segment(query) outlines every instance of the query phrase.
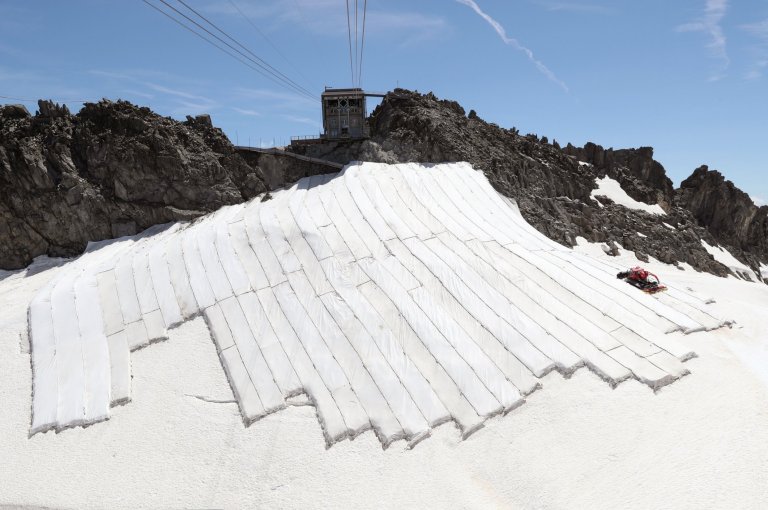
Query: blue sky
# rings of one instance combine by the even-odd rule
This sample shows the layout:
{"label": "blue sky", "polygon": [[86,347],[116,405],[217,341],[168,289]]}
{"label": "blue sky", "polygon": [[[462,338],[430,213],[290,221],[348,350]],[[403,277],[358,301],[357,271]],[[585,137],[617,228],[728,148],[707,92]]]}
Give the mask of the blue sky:
{"label": "blue sky", "polygon": [[[576,144],[593,141],[609,148],[651,145],[676,184],[702,163],[719,170],[759,201],[768,200],[766,152],[768,133],[768,2],[761,0],[573,0],[368,0],[362,84],[368,90],[385,91],[400,86],[454,99],[492,123]],[[235,142],[268,145],[285,143],[293,135],[316,134],[320,128],[319,103],[269,80],[186,31],[139,0],[0,0],[0,96],[27,99],[45,97],[66,100],[75,111],[79,100],[126,99],[176,118],[206,112]],[[345,0],[184,0],[249,49],[318,97],[323,86],[350,86],[351,80]],[[165,9],[160,0],[147,0]],[[181,9],[178,0],[165,0]]]}

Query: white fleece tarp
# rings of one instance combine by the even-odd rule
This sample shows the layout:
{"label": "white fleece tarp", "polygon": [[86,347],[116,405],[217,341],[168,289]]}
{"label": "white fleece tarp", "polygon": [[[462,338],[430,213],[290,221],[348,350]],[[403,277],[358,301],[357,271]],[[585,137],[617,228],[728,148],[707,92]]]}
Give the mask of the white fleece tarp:
{"label": "white fleece tarp", "polygon": [[232,335],[237,350],[250,380],[255,388],[266,413],[272,412],[286,406],[280,390],[277,386],[262,353],[260,348],[256,342],[251,329],[241,307],[240,303],[236,297],[231,297],[219,303],[223,315]]}
{"label": "white fleece tarp", "polygon": [[244,219],[248,238],[251,246],[254,251],[267,278],[270,286],[275,286],[286,281],[286,278],[275,251],[267,240],[259,215],[259,209],[247,211]]}
{"label": "white fleece tarp", "polygon": [[282,309],[309,357],[331,394],[343,417],[347,430],[347,434],[354,436],[369,426],[368,419],[357,397],[351,388],[348,378],[354,375],[345,373],[329,349],[313,320],[307,313],[288,282],[285,282],[273,288],[276,297]]}
{"label": "white fleece tarp", "polygon": [[251,292],[237,296],[252,335],[268,366],[274,380],[284,396],[293,396],[302,392],[302,386],[295,371],[271,325],[256,294]]}
{"label": "white fleece tarp", "polygon": [[216,234],[214,230],[214,226],[209,222],[202,222],[197,231],[197,244],[204,269],[204,273],[209,283],[214,295],[215,301],[219,302],[235,295],[223,267],[216,245]]}
{"label": "white fleece tarp", "polygon": [[[339,324],[346,323],[350,329],[355,327],[356,333],[354,337],[355,349],[359,352],[365,350],[367,359],[376,358],[376,363],[365,362],[390,405],[398,407],[398,416],[406,416],[405,420],[410,423],[417,422],[420,430],[422,425],[419,413],[433,426],[448,419],[447,412],[425,378],[413,364],[375,309],[359,291],[355,282],[358,278],[349,278],[337,263],[329,260],[324,263],[325,272],[339,294],[323,295],[323,300],[331,313]],[[411,398],[418,408],[411,408]]]}
{"label": "white fleece tarp", "polygon": [[182,230],[178,235],[173,236],[168,242],[166,246],[166,255],[170,278],[176,299],[183,319],[185,320],[197,314],[200,310],[195,297],[191,284],[191,279],[188,273],[183,254],[182,241],[185,237]]}
{"label": "white fleece tarp", "polygon": [[[334,188],[336,180],[319,187],[317,192],[320,196],[320,207],[328,216],[333,222],[321,230],[324,232],[333,227],[343,240],[353,256],[356,260],[372,256],[370,251],[363,240],[353,227],[342,210],[341,205],[336,199]],[[332,238],[326,237],[330,244]]]}
{"label": "white fleece tarp", "polygon": [[347,436],[348,430],[345,421],[328,385],[318,372],[312,360],[298,338],[298,333],[293,327],[285,314],[281,304],[270,287],[257,292],[260,302],[271,325],[281,342],[287,357],[291,362],[302,385],[304,390],[317,408],[317,411],[327,444],[331,444]]}
{"label": "white fleece tarp", "polygon": [[[359,287],[361,292],[378,312],[396,340],[415,367],[430,384],[432,388],[450,414],[446,419],[454,419],[462,431],[463,435],[467,436],[482,426],[484,420],[473,408],[456,383],[437,360],[434,355],[420,339],[410,325],[391,300],[374,282],[370,281]],[[443,419],[437,419],[434,425],[442,423]]]}
{"label": "white fleece tarp", "polygon": [[261,264],[255,252],[249,242],[244,219],[234,223],[230,223],[228,226],[230,237],[233,247],[250,283],[251,288],[255,290],[260,290],[269,286],[269,281],[268,281]]}
{"label": "white fleece tarp", "polygon": [[[427,228],[430,235],[420,236],[420,238],[427,238],[445,231],[446,227],[441,223],[415,194],[404,177],[401,170],[388,165],[383,165],[378,172],[378,180],[382,187],[382,189],[389,200],[395,200],[400,199],[416,220]],[[419,231],[419,226],[413,230]]]}
{"label": "white fleece tarp", "polygon": [[277,216],[281,228],[287,240],[292,251],[295,255],[309,280],[312,284],[314,292],[319,295],[332,291],[332,288],[326,279],[321,268],[317,257],[309,244],[302,235],[302,232],[298,227],[291,211],[288,207],[283,207],[278,209]]}
{"label": "white fleece tarp", "polygon": [[[360,263],[368,276],[392,298],[401,313],[435,357],[451,376],[478,413],[484,416],[495,414],[501,410],[499,403],[484,384],[478,375],[426,314],[424,309],[398,284],[386,270],[368,258]],[[428,297],[418,293],[423,305],[432,307],[428,311],[438,312],[437,308],[431,306]],[[449,324],[450,319],[442,313],[433,319],[439,323]],[[499,394],[506,393],[500,389]]]}
{"label": "white fleece tarp", "polygon": [[[394,240],[387,243],[388,248],[396,255],[397,261],[417,278],[435,299],[499,368],[508,380],[525,396],[539,387],[539,381],[528,368],[516,357],[487,329],[456,299],[423,263],[413,256],[404,244],[398,240]],[[547,370],[554,368],[554,364],[548,360],[544,360]]]}
{"label": "white fleece tarp", "polygon": [[52,314],[50,289],[44,289],[31,301],[28,314],[33,372],[33,390],[32,409],[33,417],[31,429],[32,434],[52,428],[57,424],[58,380],[58,372],[53,318]]}
{"label": "white fleece tarp", "polygon": [[[316,199],[312,202],[314,209],[307,208],[307,189],[310,184],[311,179],[305,179],[299,182],[296,192],[290,197],[290,211],[297,225],[297,238],[306,240],[318,261],[332,256],[332,253],[321,232],[318,230],[319,226],[326,226],[331,223],[326,219],[326,215],[322,214],[319,225],[314,222],[313,218],[321,207],[318,201],[317,193],[313,192],[308,194]],[[281,209],[281,211],[287,211],[287,209]]]}
{"label": "white fleece tarp", "polygon": [[82,350],[85,384],[84,423],[92,423],[108,419],[111,400],[110,353],[101,311],[96,275],[78,278],[74,285],[75,305],[82,344]]}
{"label": "white fleece tarp", "polygon": [[460,277],[438,259],[422,244],[413,241],[408,249],[437,277],[440,282],[470,314],[495,336],[510,351],[538,377],[542,376],[553,368],[553,361],[531,343],[531,340],[500,317],[490,306],[462,281]]}
{"label": "white fleece tarp", "polygon": [[[332,184],[333,193],[335,198],[339,204],[341,212],[344,216],[351,226],[351,230],[357,234],[367,250],[372,256],[377,257],[383,255],[385,251],[381,239],[372,228],[371,221],[376,221],[378,218],[370,204],[366,209],[371,218],[366,217],[359,208],[355,201],[350,195],[346,181],[346,177],[342,179],[335,179]],[[393,238],[394,234],[387,233],[386,237]],[[339,231],[344,235],[344,228]],[[361,197],[360,201],[365,204],[366,203]]]}
{"label": "white fleece tarp", "polygon": [[77,273],[64,276],[53,288],[51,296],[51,306],[53,318],[53,327],[56,344],[55,352],[58,366],[67,368],[67,370],[58,369],[58,397],[57,424],[63,424],[80,425],[84,424],[86,382],[83,361],[83,347],[81,338],[75,301],[74,284]]}
{"label": "white fleece tarp", "polygon": [[230,223],[222,221],[215,226],[215,241],[216,251],[221,261],[221,264],[228,281],[235,295],[240,295],[251,290],[248,277],[242,264],[235,251],[229,231]]}
{"label": "white fleece tarp", "polygon": [[200,254],[197,241],[198,228],[189,228],[183,231],[182,247],[182,251],[186,269],[186,273],[189,277],[189,281],[196,303],[200,310],[204,310],[215,303],[216,299],[208,279]]}
{"label": "white fleece tarp", "polygon": [[[435,234],[413,211],[403,199],[400,193],[388,175],[386,175],[376,178],[366,174],[361,176],[366,188],[367,192],[375,195],[377,203],[387,204],[382,206],[391,208],[391,215],[398,220],[398,228],[405,228],[406,237],[410,231],[423,240],[427,239]],[[382,165],[377,168],[377,174],[384,172],[388,165]],[[402,236],[398,231],[398,237],[403,238],[408,238]]]}
{"label": "white fleece tarp", "polygon": [[514,204],[494,191],[482,173],[465,164],[363,164],[350,165],[338,174],[305,178],[287,189],[273,191],[270,198],[227,207],[192,222],[154,227],[139,236],[94,244],[30,303],[29,316],[33,378],[32,432],[66,428],[109,418],[109,406],[131,401],[131,351],[167,337],[167,330],[202,313],[246,425],[290,405],[294,397],[304,393],[315,407],[328,445],[372,428],[384,446],[403,438],[413,445],[429,435],[432,427],[453,420],[466,438],[489,417],[513,409],[541,385],[541,377],[556,368],[567,374],[585,365],[614,385],[633,377],[656,389],[688,373],[683,363],[694,354],[665,331],[711,329],[726,323],[710,314],[705,300],[671,285],[669,294],[649,297],[616,281],[613,267],[588,259],[542,236],[523,220]]}
{"label": "white fleece tarp", "polygon": [[131,400],[131,368],[130,351],[127,339],[127,335],[126,331],[120,331],[107,338],[109,352],[110,370],[109,374],[111,389],[111,406],[122,404]]}
{"label": "white fleece tarp", "polygon": [[441,201],[434,198],[428,185],[423,182],[419,177],[419,166],[409,164],[402,167],[401,172],[404,180],[410,188],[414,196],[415,201],[420,203],[435,217],[437,221],[443,225],[445,229],[451,232],[463,241],[477,238],[477,233],[466,229],[461,223],[456,221],[450,213],[451,207],[447,200]]}
{"label": "white fleece tarp", "polygon": [[181,323],[183,319],[181,310],[172,283],[167,254],[167,243],[161,241],[152,246],[149,252],[149,266],[151,277],[154,283],[154,288],[158,305],[161,311],[166,329],[170,328]]}

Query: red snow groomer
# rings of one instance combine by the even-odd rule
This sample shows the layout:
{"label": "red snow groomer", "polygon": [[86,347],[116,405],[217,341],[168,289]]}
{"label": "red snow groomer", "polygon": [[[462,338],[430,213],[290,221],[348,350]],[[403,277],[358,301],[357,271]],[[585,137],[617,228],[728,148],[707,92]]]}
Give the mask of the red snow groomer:
{"label": "red snow groomer", "polygon": [[628,283],[638,288],[647,293],[652,294],[667,290],[666,286],[662,285],[658,277],[643,268],[638,266],[632,268],[628,271],[617,273],[617,279],[623,279]]}

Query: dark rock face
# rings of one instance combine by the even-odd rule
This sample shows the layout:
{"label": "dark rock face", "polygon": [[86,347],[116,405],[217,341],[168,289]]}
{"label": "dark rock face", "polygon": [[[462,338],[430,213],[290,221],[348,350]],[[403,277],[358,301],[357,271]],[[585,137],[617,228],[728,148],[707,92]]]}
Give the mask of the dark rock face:
{"label": "dark rock face", "polygon": [[41,100],[37,115],[31,117],[25,108],[11,105],[0,109],[0,267],[7,269],[25,267],[36,255],[69,256],[80,254],[88,242],[135,233],[156,224],[191,218],[225,205],[243,201],[267,190],[261,170],[250,166],[239,156],[221,130],[212,127],[209,117],[188,118],[187,122],[181,123],[123,101],[88,104],[74,117],[65,107]]}
{"label": "dark rock face", "polygon": [[[356,160],[384,162],[432,162],[467,161],[483,171],[497,190],[516,200],[524,217],[542,233],[565,245],[574,246],[577,235],[599,243],[617,242],[626,249],[670,263],[685,262],[696,268],[722,276],[728,274],[728,269],[713,259],[701,245],[701,238],[712,244],[717,242],[706,229],[699,227],[687,209],[673,207],[675,192],[663,166],[653,159],[653,148],[617,150],[606,149],[591,143],[582,148],[569,145],[561,150],[559,143],[531,134],[522,136],[517,129],[506,129],[484,121],[471,111],[468,117],[458,103],[438,99],[432,93],[424,95],[400,89],[387,95],[370,117],[372,139],[360,142],[333,142],[291,148],[298,153],[344,163]],[[602,198],[601,206],[589,196],[596,186],[595,179],[607,175],[618,180],[631,197],[646,203],[659,203],[667,212],[667,216],[658,216],[625,208]],[[663,224],[677,225],[672,231]]]}
{"label": "dark rock face", "polygon": [[274,190],[295,182],[305,177],[338,172],[339,169],[326,165],[301,160],[286,156],[280,153],[274,154],[249,150],[239,150],[238,152],[249,165],[260,168],[269,189]]}
{"label": "dark rock face", "polygon": [[768,261],[768,206],[757,207],[749,196],[723,177],[719,172],[709,170],[707,166],[700,166],[690,177],[683,181],[675,196],[676,204],[690,211],[698,224],[707,228],[721,245],[728,246],[735,256],[740,256],[754,268],[761,261]]}
{"label": "dark rock face", "polygon": [[[616,150],[589,143],[582,147],[567,146],[485,122],[472,110],[468,115],[458,103],[401,89],[389,93],[370,116],[372,138],[363,141],[333,142],[289,147],[294,153],[344,164],[357,160],[389,163],[466,161],[483,171],[497,191],[516,200],[524,217],[542,233],[564,245],[573,246],[578,236],[609,246],[615,255],[619,245],[644,260],[652,257],[667,263],[686,262],[697,269],[723,276],[730,271],[705,251],[700,241],[721,245],[754,268],[768,261],[768,207],[756,208],[748,197],[720,175],[702,166],[675,191],[662,165],[653,159],[652,147]],[[65,107],[42,101],[34,117],[21,105],[0,106],[0,268],[22,268],[36,255],[69,256],[81,253],[87,242],[132,234],[159,223],[188,219],[228,204],[240,202],[308,175],[330,171],[326,166],[273,155],[238,152],[206,114],[181,123],[127,103],[106,101],[87,105],[74,117]],[[604,197],[590,197],[597,178],[613,177],[634,200],[660,205],[668,214],[660,216],[625,208]]]}
{"label": "dark rock face", "polygon": [[639,201],[652,204],[658,203],[666,210],[671,206],[674,196],[673,182],[667,177],[664,167],[658,162],[653,159],[653,147],[643,147],[636,149],[606,149],[589,141],[583,148],[578,148],[568,144],[563,151],[567,154],[575,157],[580,161],[592,164],[598,171],[598,177],[608,176],[618,181],[631,197]]}

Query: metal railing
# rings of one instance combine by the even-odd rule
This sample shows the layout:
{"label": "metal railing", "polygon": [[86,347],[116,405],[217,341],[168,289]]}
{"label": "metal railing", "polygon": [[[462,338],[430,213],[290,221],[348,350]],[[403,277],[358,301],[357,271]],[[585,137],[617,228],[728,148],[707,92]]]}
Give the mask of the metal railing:
{"label": "metal railing", "polygon": [[245,151],[289,157],[295,159],[327,166],[339,169],[342,169],[344,165],[339,163],[323,159],[306,156],[275,148],[260,148],[239,146],[235,146],[235,149]]}
{"label": "metal railing", "polygon": [[293,143],[293,141],[312,140],[318,140],[322,139],[322,135],[300,135],[298,136],[291,136],[290,139]]}

